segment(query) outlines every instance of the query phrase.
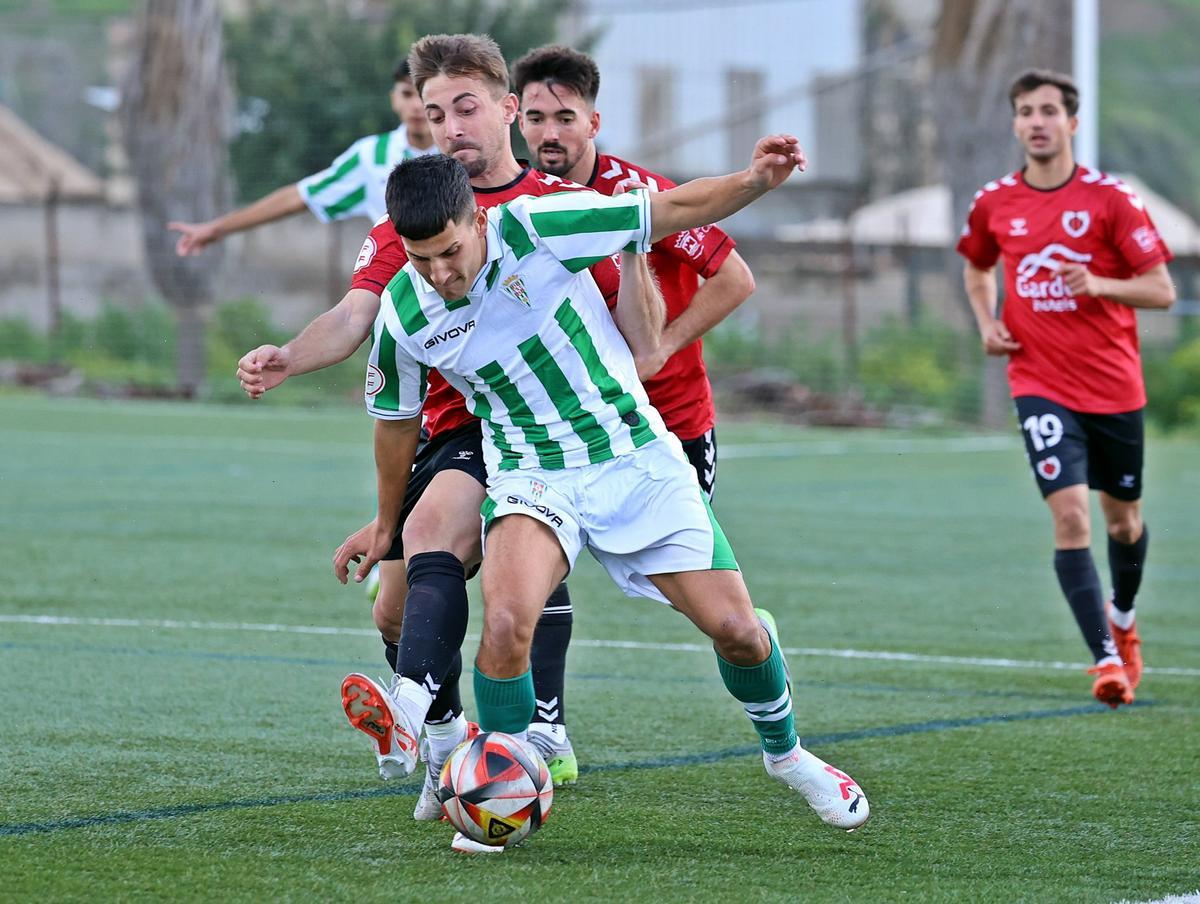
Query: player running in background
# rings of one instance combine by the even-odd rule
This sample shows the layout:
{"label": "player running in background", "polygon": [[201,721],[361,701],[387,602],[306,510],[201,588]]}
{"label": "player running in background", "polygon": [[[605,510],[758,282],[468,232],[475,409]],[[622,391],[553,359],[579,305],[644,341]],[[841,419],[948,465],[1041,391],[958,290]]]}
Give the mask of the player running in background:
{"label": "player running in background", "polygon": [[[377,451],[379,506],[372,533],[349,540],[335,559],[341,572],[361,555],[360,578],[390,545],[418,438],[427,367],[437,367],[482,419],[489,478],[484,514],[486,547],[482,570],[484,626],[473,678],[481,728],[524,736],[536,703],[530,664],[530,636],[547,595],[566,576],[585,545],[623,591],[669,603],[712,639],[722,680],[752,720],[769,774],[802,794],[826,823],[853,830],[869,817],[868,802],[852,779],[802,748],[795,733],[791,693],[780,648],[756,615],[733,554],[679,445],[645,395],[631,353],[645,353],[649,328],[633,309],[614,321],[585,266],[631,246],[646,251],[655,240],[729,216],[786,179],[805,159],[794,136],[771,136],[758,141],[748,169],[725,177],[698,180],[665,192],[636,191],[613,198],[582,192],[521,199],[489,211],[476,206],[466,172],[455,159],[433,157],[402,163],[388,180],[389,213],[410,260],[388,287],[381,305],[371,363],[397,391],[382,404],[376,386],[368,385],[365,402],[381,428]],[[411,731],[420,721],[404,701],[384,696],[394,719]]]}
{"label": "player running in background", "polygon": [[[421,706],[429,706],[425,729],[435,767],[466,734],[458,691],[467,609],[464,567],[474,569],[480,554],[479,511],[486,483],[478,419],[467,411],[461,397],[433,370],[425,407],[424,440],[417,455],[396,537],[381,564],[381,584],[373,614],[385,642],[389,664]],[[516,115],[516,98],[509,93],[506,64],[493,41],[473,36],[430,36],[413,47],[414,76],[425,97],[437,146],[468,166],[477,203],[488,208],[524,196],[583,188],[521,165],[512,155],[509,127]],[[324,368],[349,357],[370,333],[383,290],[407,261],[390,221],[376,225],[365,243],[347,296],[281,349],[266,345],[250,352],[239,362],[239,376],[246,391],[255,398],[290,376]],[[566,585],[554,590],[534,636],[535,681],[541,701],[532,738],[547,760],[558,784],[577,778],[577,760],[565,732],[564,669],[573,616]],[[362,703],[372,693],[352,688],[344,700],[350,720],[372,737],[383,775],[403,775],[412,769],[413,739],[395,739],[363,716],[383,712]],[[593,267],[595,278],[608,298],[618,294],[617,268],[607,258]],[[436,818],[441,811],[431,793],[437,768],[427,770],[426,792],[418,803],[418,818]],[[649,287],[648,273],[641,255],[630,255],[638,264],[639,286]],[[395,390],[394,385],[378,387],[382,400]]]}
{"label": "player running in background", "polygon": [[[669,430],[679,438],[706,495],[711,499],[715,483],[717,454],[713,398],[703,358],[701,336],[727,316],[754,291],[754,278],[729,236],[717,226],[707,225],[666,237],[654,244],[647,257],[664,296],[667,321],[660,346],[652,360],[638,360],[638,370],[651,403],[660,413]],[[601,76],[592,57],[566,46],[550,45],[531,51],[513,65],[513,86],[521,102],[519,128],[540,169],[611,195],[624,180],[633,179],[655,191],[675,188],[675,183],[663,176],[609,154],[599,153],[595,143],[601,117],[595,106]]]}
{"label": "player running in background", "polygon": [[[1025,168],[986,185],[975,197],[957,250],[966,258],[964,281],[987,354],[1008,356],[1008,376],[1031,467],[1053,519],[1056,576],[1094,660],[1094,697],[1114,707],[1132,702],[1143,666],[1133,604],[1143,576],[1149,536],[1141,512],[1145,394],[1139,351],[1136,308],[1169,308],[1176,294],[1165,264],[1172,258],[1140,201],[1126,184],[1101,172],[1075,165],[1071,141],[1077,127],[1078,91],[1070,76],[1034,69],[1019,76],[1010,89],[1014,132],[1025,152]],[[1106,614],[1101,584],[1090,549],[1089,487],[1098,491],[1108,535],[1108,555],[1113,591]],[[1004,260],[1005,298],[1001,319],[997,319],[996,262]]]}
{"label": "player running in background", "polygon": [[383,189],[391,169],[401,161],[436,150],[423,109],[404,58],[395,68],[389,100],[401,124],[392,131],[360,138],[342,153],[324,170],[277,189],[254,203],[204,223],[171,222],[167,228],[181,233],[175,249],[180,256],[199,254],[206,246],[227,236],[293,215],[307,208],[323,223],[362,215],[374,222],[387,215]]}

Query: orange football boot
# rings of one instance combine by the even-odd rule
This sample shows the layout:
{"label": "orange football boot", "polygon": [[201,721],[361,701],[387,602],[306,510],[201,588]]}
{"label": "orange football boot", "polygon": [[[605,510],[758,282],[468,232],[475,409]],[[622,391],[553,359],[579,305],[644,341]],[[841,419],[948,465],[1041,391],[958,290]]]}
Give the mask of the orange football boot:
{"label": "orange football boot", "polygon": [[1141,641],[1137,631],[1136,621],[1127,629],[1122,629],[1112,622],[1111,618],[1112,602],[1108,604],[1110,632],[1124,664],[1124,670],[1127,676],[1131,689],[1138,687],[1143,670],[1143,660],[1140,648]]}
{"label": "orange football boot", "polygon": [[1114,663],[1109,663],[1105,665],[1098,665],[1088,669],[1088,673],[1096,676],[1093,686],[1093,696],[1099,701],[1106,704],[1115,709],[1121,704],[1131,704],[1134,699],[1133,689],[1123,667]]}

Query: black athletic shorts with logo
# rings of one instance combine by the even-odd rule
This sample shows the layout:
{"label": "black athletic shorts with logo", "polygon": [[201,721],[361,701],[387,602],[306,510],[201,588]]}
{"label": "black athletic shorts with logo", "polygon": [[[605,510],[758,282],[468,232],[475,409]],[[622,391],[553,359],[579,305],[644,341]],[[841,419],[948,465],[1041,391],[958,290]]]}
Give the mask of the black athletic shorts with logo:
{"label": "black athletic shorts with logo", "polygon": [[1144,449],[1144,428],[1143,409],[1115,414],[1094,414],[1078,412],[1042,397],[1020,396],[1014,400],[1031,467],[1043,497],[1063,488],[1083,483],[1123,501],[1133,501],[1141,498]]}
{"label": "black athletic shorts with logo", "polygon": [[689,462],[696,471],[700,486],[707,499],[711,501],[714,493],[717,456],[717,448],[714,428],[710,428],[707,432],[694,439],[681,442],[682,448]]}
{"label": "black athletic shorts with logo", "polygon": [[389,560],[404,559],[402,537],[404,524],[433,478],[442,471],[451,470],[463,471],[477,480],[481,486],[486,486],[487,476],[483,457],[481,425],[478,420],[443,433],[431,439],[423,431],[408,484],[397,530],[392,546],[382,559]]}

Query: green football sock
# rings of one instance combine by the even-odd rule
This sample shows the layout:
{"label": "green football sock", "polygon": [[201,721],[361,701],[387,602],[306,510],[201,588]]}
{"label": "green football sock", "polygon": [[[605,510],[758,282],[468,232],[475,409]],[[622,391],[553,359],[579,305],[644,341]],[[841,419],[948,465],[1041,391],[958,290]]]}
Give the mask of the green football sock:
{"label": "green football sock", "polygon": [[721,676],[729,692],[742,703],[759,737],[763,750],[771,754],[785,753],[797,743],[791,695],[782,654],[772,638],[770,656],[764,661],[754,666],[744,667],[733,664],[718,655],[718,665]]}
{"label": "green football sock", "polygon": [[476,666],[474,673],[474,691],[480,727],[485,731],[496,731],[520,735],[526,731],[535,709],[535,694],[531,670],[515,678],[497,679],[489,677]]}

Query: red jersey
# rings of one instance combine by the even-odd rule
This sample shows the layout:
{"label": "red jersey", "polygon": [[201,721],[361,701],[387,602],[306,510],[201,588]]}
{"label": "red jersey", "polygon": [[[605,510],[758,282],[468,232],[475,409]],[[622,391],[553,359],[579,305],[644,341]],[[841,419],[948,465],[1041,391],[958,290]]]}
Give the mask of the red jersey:
{"label": "red jersey", "polygon": [[[389,219],[384,219],[371,230],[360,252],[351,280],[351,288],[365,289],[379,295],[408,260],[402,244]],[[467,411],[463,397],[435,370],[429,370],[428,389],[422,411],[424,427],[430,436],[468,424],[478,419]],[[529,195],[537,196],[563,191],[586,191],[585,187],[526,166],[516,180],[500,187],[473,190],[479,206],[492,208],[519,197]],[[614,305],[619,285],[619,268],[608,258],[589,269],[602,295],[610,305]]]}
{"label": "red jersey", "polygon": [[[667,323],[674,320],[688,307],[699,286],[699,279],[712,277],[735,247],[734,241],[718,227],[709,225],[671,235],[652,245],[648,260],[658,280],[665,303]],[[668,429],[682,440],[690,440],[702,435],[713,426],[715,415],[711,389],[702,355],[702,341],[698,339],[670,357],[660,372],[644,383],[650,401],[661,414]],[[671,180],[611,155],[598,154],[595,168],[586,186],[611,196],[617,184],[626,179],[633,178],[644,183],[653,191],[666,190],[676,186]]]}
{"label": "red jersey", "polygon": [[1080,262],[1099,277],[1122,279],[1135,277],[1172,258],[1138,196],[1119,179],[1079,165],[1064,186],[1046,191],[1028,185],[1019,171],[987,184],[975,196],[957,250],[976,267],[988,270],[1003,256],[1005,287],[1002,320],[1022,349],[1009,356],[1008,374],[1012,396],[1033,395],[1044,397],[1082,413],[1111,414],[1141,409],[1146,401],[1140,358],[1136,314],[1132,307],[1101,297],[1071,295],[1058,271],[1061,262]]}

